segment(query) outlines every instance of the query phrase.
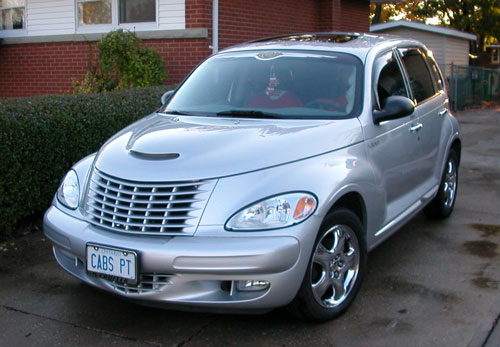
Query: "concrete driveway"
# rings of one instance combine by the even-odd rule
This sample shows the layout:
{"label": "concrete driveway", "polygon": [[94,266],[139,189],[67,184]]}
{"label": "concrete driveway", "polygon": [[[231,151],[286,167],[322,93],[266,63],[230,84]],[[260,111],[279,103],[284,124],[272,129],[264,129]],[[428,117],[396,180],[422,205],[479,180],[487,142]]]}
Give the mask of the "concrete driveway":
{"label": "concrete driveway", "polygon": [[500,315],[500,252],[498,248],[500,241],[500,111],[488,110],[459,113],[458,117],[462,125],[464,138],[457,205],[451,218],[444,221],[429,221],[421,214],[369,255],[369,268],[365,282],[353,306],[340,319],[320,324],[312,324],[296,320],[279,310],[266,315],[254,316],[175,312],[138,306],[84,285],[59,268],[52,256],[50,246],[40,232],[17,240],[0,253],[0,346],[118,345],[125,346],[209,346],[231,345],[240,346],[262,345],[285,346],[315,345],[348,346],[500,346],[499,329],[493,329]]}

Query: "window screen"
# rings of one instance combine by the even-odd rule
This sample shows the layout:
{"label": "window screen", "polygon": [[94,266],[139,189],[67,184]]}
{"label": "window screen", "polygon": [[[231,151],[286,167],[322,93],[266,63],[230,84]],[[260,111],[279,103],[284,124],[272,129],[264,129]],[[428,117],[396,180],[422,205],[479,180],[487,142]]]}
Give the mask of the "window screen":
{"label": "window screen", "polygon": [[434,83],[423,56],[418,49],[399,49],[402,59],[410,81],[410,85],[414,97],[418,103],[429,98],[435,94]]}

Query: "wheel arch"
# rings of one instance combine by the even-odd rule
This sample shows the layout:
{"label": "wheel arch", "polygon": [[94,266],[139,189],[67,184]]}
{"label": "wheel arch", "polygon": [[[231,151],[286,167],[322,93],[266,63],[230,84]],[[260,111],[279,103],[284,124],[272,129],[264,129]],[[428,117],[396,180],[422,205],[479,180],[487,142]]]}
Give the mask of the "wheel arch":
{"label": "wheel arch", "polygon": [[452,142],[450,149],[450,150],[454,150],[458,157],[458,164],[460,164],[461,158],[461,145],[462,147],[461,140],[457,138]]}
{"label": "wheel arch", "polygon": [[333,210],[340,208],[345,208],[353,212],[359,219],[362,223],[365,235],[366,235],[367,215],[365,202],[362,196],[359,192],[355,191],[349,191],[340,196],[330,208],[325,216],[325,219]]}

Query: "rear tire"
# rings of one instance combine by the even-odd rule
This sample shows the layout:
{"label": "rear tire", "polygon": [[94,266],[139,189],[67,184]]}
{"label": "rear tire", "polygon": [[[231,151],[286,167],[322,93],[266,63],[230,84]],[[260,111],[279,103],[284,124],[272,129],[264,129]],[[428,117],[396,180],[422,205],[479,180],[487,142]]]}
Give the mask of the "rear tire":
{"label": "rear tire", "polygon": [[428,217],[436,219],[443,219],[449,217],[453,210],[456,198],[458,183],[458,155],[454,149],[451,149],[447,159],[438,192],[434,199],[424,208],[424,212]]}
{"label": "rear tire", "polygon": [[341,208],[329,213],[322,224],[316,239],[306,272],[297,296],[288,308],[295,315],[302,319],[314,321],[323,321],[332,319],[343,313],[353,301],[359,290],[366,270],[367,252],[363,226],[357,215],[348,209]]}

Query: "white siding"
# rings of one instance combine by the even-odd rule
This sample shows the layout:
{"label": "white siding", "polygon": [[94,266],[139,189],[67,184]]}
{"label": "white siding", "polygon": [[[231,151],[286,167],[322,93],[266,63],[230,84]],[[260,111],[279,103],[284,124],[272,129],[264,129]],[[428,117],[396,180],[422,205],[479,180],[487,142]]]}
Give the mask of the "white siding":
{"label": "white siding", "polygon": [[158,25],[160,30],[185,29],[185,0],[158,0]]}
{"label": "white siding", "polygon": [[411,38],[419,41],[426,45],[428,49],[432,51],[433,55],[441,69],[444,69],[444,64],[446,64],[446,58],[445,41],[446,37],[442,35],[432,33],[408,28],[394,28],[382,32],[384,33],[401,36],[402,37]]}
{"label": "white siding", "polygon": [[77,28],[76,22],[76,0],[26,0],[26,30],[16,30],[0,31],[0,38],[5,37],[37,37],[36,39],[44,36],[48,36],[52,37],[85,33],[104,33],[119,28],[133,29],[139,31],[178,30],[182,30],[186,28],[185,9],[185,0],[156,0],[157,8],[157,23],[144,23],[128,25],[124,24],[120,25],[116,23],[112,25],[96,26],[89,25],[84,27]]}
{"label": "white siding", "polygon": [[469,65],[469,43],[468,41],[457,38],[450,37],[446,37],[446,64],[450,64],[452,63],[456,65]]}
{"label": "white siding", "polygon": [[75,32],[75,0],[27,0],[26,3],[27,25],[27,32],[29,36],[51,35],[70,34]]}

